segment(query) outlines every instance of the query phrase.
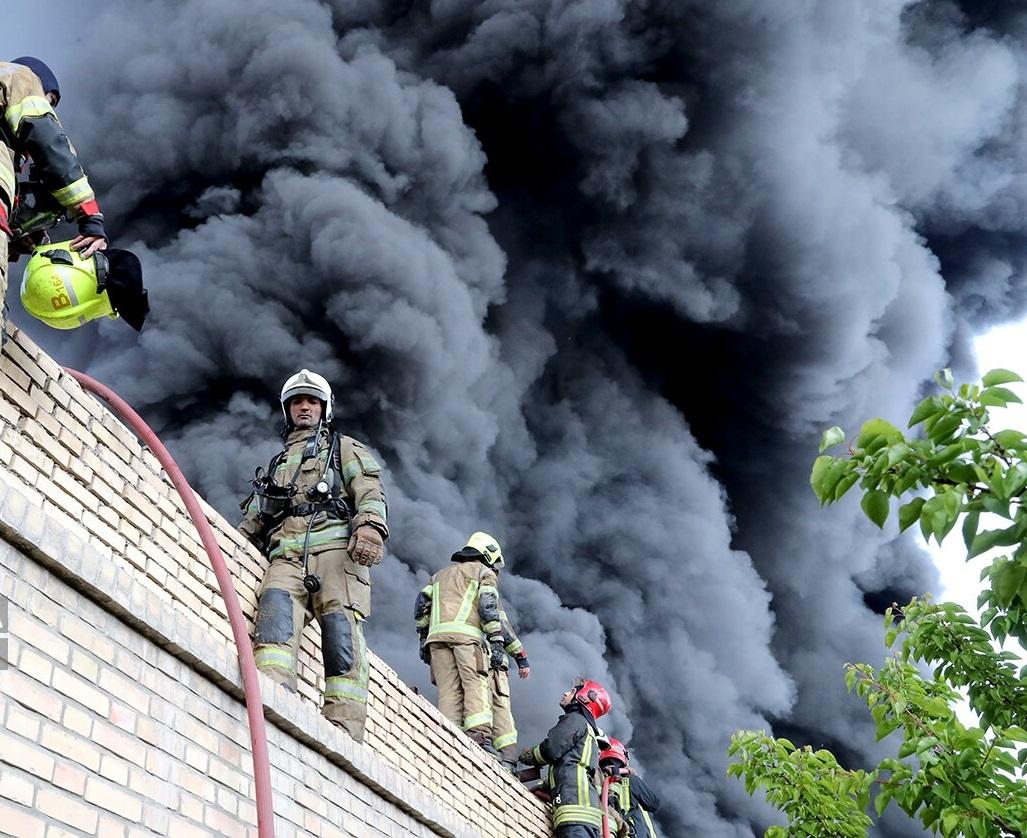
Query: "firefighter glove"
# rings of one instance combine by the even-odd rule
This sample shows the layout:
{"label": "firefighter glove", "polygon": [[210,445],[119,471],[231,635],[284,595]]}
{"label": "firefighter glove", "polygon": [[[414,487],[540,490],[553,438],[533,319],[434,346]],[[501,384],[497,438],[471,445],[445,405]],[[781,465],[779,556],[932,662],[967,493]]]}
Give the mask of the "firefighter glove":
{"label": "firefighter glove", "polygon": [[495,671],[499,671],[506,667],[507,662],[504,643],[501,635],[489,636],[490,650],[490,668]]}
{"label": "firefighter glove", "polygon": [[362,525],[356,529],[350,539],[348,548],[353,561],[360,565],[371,566],[379,563],[383,557],[384,549],[384,542],[381,534],[372,525]]}
{"label": "firefighter glove", "polygon": [[79,235],[87,238],[96,237],[108,239],[105,229],[103,214],[94,214],[92,215],[83,215],[77,218],[77,222]]}
{"label": "firefighter glove", "polygon": [[421,660],[426,664],[431,665],[431,657],[430,650],[428,646],[422,642],[419,648],[419,655]]}
{"label": "firefighter glove", "polygon": [[526,748],[518,755],[518,762],[527,765],[535,765],[536,763],[532,748]]}

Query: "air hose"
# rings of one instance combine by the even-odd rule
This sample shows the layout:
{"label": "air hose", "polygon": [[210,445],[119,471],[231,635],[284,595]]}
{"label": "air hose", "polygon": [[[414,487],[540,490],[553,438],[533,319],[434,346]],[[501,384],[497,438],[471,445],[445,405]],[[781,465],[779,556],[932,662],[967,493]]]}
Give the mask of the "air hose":
{"label": "air hose", "polygon": [[233,580],[211,527],[194,493],[176,463],[155,433],[128,404],[109,388],[87,375],[66,367],[65,371],[74,378],[88,391],[103,399],[136,434],[155,456],[168,475],[182,500],[197,530],[218,582],[237,648],[250,731],[257,817],[258,838],[274,838],[274,819],[267,738],[258,676],[247,628]]}

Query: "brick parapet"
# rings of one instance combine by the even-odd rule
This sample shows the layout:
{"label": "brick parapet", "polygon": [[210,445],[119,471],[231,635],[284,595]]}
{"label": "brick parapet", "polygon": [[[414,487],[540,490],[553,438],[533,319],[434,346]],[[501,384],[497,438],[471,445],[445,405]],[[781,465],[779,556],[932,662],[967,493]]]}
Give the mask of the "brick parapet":
{"label": "brick parapet", "polygon": [[[231,635],[217,583],[182,504],[151,453],[99,402],[91,396],[24,335],[14,330],[0,358],[0,535],[77,590],[236,701],[243,693]],[[366,742],[359,745],[321,718],[318,707],[322,684],[318,630],[314,624],[302,643],[298,697],[262,678],[268,720],[299,744],[345,771],[363,787],[443,835],[540,836],[550,835],[545,808],[452,726],[429,702],[404,685],[393,669],[371,655],[371,690]],[[266,562],[231,525],[203,503],[230,567],[248,620],[255,611],[255,593]]]}

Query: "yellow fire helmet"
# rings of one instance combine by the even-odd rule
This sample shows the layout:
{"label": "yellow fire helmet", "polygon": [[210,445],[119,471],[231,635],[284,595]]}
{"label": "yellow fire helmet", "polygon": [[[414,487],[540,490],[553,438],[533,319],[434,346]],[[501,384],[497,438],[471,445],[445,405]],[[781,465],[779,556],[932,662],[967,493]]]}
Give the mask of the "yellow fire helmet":
{"label": "yellow fire helmet", "polygon": [[106,316],[112,319],[118,319],[105,288],[109,264],[106,257],[101,251],[86,259],[70,247],[70,241],[40,245],[35,248],[25,268],[20,291],[21,300],[27,312],[50,327],[65,330],[77,328],[92,320]]}
{"label": "yellow fire helmet", "polygon": [[479,531],[472,534],[461,553],[468,551],[476,551],[490,567],[497,568],[503,567],[505,563],[498,541],[489,534]]}

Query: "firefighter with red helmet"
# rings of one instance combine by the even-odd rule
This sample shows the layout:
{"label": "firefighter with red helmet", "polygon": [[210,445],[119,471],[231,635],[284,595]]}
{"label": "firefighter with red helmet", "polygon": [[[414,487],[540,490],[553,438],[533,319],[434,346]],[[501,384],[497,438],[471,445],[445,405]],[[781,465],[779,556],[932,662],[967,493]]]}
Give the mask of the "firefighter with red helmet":
{"label": "firefighter with red helmet", "polygon": [[606,748],[599,755],[600,766],[603,772],[614,778],[608,794],[610,804],[628,825],[628,835],[634,838],[658,838],[658,833],[653,823],[651,815],[660,809],[660,797],[629,765],[628,751],[621,741],[611,737]]}
{"label": "firefighter with red helmet", "polygon": [[565,712],[540,744],[521,753],[519,760],[528,765],[550,767],[545,779],[551,796],[553,824],[557,838],[601,838],[602,815],[596,782],[599,776],[599,731],[597,720],[610,711],[612,704],[608,691],[596,681],[582,679],[563,694],[559,703]]}

